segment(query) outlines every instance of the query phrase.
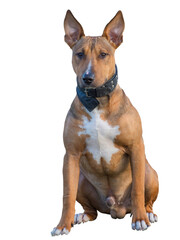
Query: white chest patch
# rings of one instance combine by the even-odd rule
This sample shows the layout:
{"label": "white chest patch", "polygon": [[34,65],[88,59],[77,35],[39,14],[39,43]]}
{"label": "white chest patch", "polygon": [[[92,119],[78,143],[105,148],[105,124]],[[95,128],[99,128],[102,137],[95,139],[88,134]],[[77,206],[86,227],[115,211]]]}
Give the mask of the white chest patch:
{"label": "white chest patch", "polygon": [[107,163],[110,163],[113,154],[118,152],[119,149],[114,146],[114,140],[119,133],[120,135],[119,126],[114,126],[114,127],[109,124],[107,120],[102,120],[100,116],[102,112],[96,109],[91,112],[88,112],[91,118],[90,121],[87,117],[83,116],[83,125],[80,126],[83,130],[78,133],[79,136],[83,134],[84,135],[89,135],[86,139],[86,150],[93,155],[94,161],[95,159],[99,165],[102,157]]}

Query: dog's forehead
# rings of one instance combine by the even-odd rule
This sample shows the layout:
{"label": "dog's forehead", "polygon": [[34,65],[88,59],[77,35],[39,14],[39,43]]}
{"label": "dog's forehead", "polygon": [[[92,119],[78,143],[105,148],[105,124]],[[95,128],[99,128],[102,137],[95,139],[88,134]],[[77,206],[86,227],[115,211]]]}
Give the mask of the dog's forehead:
{"label": "dog's forehead", "polygon": [[111,53],[112,52],[113,54],[114,50],[112,46],[111,46],[105,37],[98,36],[94,37],[88,36],[84,36],[86,37],[82,37],[76,44],[73,49],[73,51],[77,51],[81,49],[85,49],[87,48],[91,50],[92,52],[94,49],[105,50],[106,50]]}

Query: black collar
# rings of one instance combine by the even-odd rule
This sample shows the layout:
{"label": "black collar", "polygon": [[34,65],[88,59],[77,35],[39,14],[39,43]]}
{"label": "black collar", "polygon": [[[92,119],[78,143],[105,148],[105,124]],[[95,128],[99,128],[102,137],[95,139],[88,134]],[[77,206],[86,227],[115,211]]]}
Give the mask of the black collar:
{"label": "black collar", "polygon": [[91,111],[99,105],[99,101],[95,98],[97,98],[109,95],[115,88],[117,84],[118,78],[117,66],[115,64],[115,73],[109,80],[99,87],[96,88],[90,87],[81,88],[78,83],[77,90],[76,88],[78,97],[82,104],[86,107],[88,111]]}

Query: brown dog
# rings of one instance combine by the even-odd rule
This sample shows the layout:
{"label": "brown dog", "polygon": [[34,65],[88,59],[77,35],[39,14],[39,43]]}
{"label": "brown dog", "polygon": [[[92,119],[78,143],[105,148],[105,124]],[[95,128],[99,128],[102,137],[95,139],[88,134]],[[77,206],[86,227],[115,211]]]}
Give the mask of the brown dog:
{"label": "brown dog", "polygon": [[[124,92],[117,83],[117,69],[115,65],[114,53],[116,48],[122,43],[123,39],[124,21],[121,11],[107,24],[101,37],[89,37],[85,36],[82,27],[68,9],[64,22],[65,34],[65,41],[72,48],[73,52],[72,62],[74,70],[77,75],[77,95],[74,100],[69,111],[65,122],[64,135],[64,143],[66,150],[63,169],[64,188],[62,217],[57,227],[53,229],[52,235],[68,234],[72,226],[77,223],[85,222],[95,220],[97,216],[97,211],[110,214],[114,218],[122,218],[128,213],[132,213],[132,229],[141,230],[145,230],[153,222],[157,222],[157,217],[153,212],[152,208],[158,194],[158,176],[146,160],[142,132],[141,121],[138,113]],[[79,214],[75,214],[75,203],[76,199],[84,209],[84,213]]]}

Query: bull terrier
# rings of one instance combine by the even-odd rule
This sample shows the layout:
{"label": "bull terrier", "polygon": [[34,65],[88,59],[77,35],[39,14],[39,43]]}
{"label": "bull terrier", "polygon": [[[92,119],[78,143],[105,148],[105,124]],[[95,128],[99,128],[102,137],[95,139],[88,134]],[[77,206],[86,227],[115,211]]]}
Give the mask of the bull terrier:
{"label": "bull terrier", "polygon": [[[118,71],[115,61],[114,55],[115,51],[123,41],[124,19],[121,11],[118,11],[114,18],[107,24],[103,32],[102,36],[95,37],[85,36],[82,26],[75,18],[69,9],[66,14],[64,22],[65,36],[65,42],[69,45],[73,52],[72,61],[73,68],[77,76],[77,94],[66,117],[63,138],[66,151],[64,158],[63,173],[63,207],[61,219],[57,227],[52,230],[52,236],[59,235],[68,234],[74,224],[95,220],[97,216],[97,211],[103,213],[110,214],[112,218],[122,219],[126,214],[131,213],[132,217],[132,222],[131,226],[133,230],[145,230],[153,223],[157,221],[157,215],[153,213],[153,204],[157,197],[159,185],[156,171],[151,167],[146,158],[144,144],[142,136],[142,127],[139,114],[130,101],[123,90],[118,84]],[[75,204],[76,200],[80,203],[84,209],[83,213],[75,214]]]}

